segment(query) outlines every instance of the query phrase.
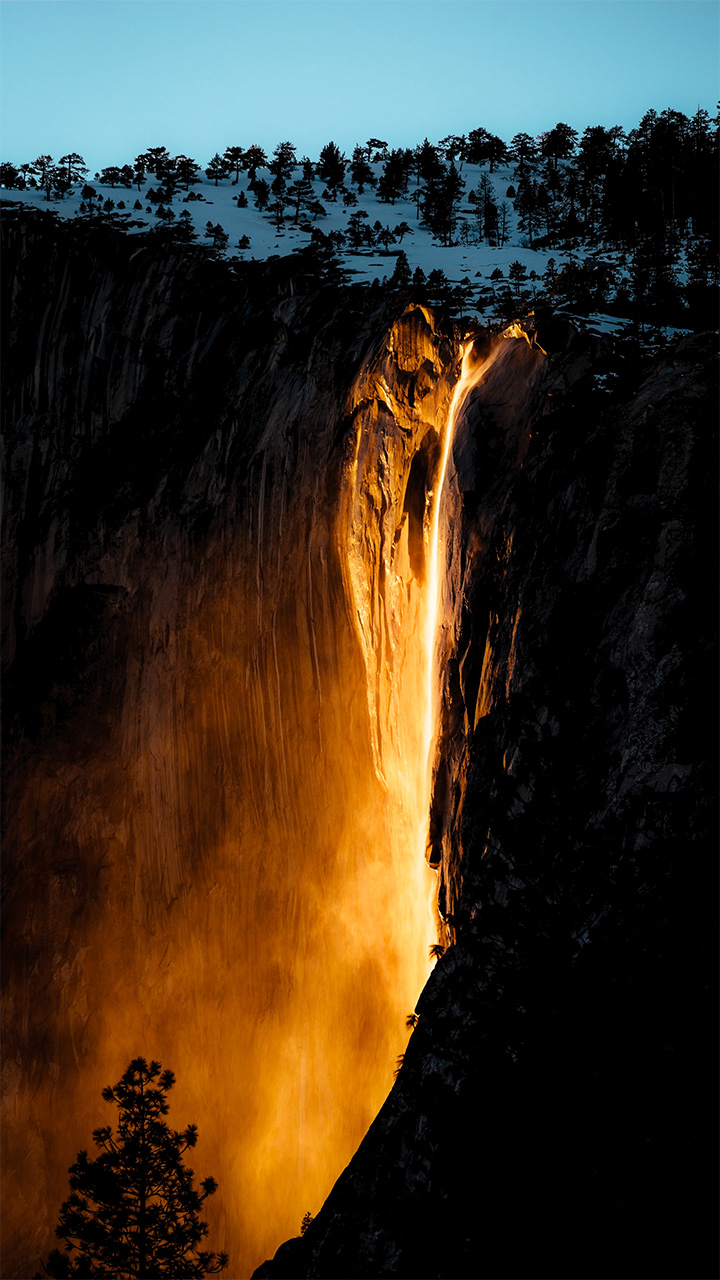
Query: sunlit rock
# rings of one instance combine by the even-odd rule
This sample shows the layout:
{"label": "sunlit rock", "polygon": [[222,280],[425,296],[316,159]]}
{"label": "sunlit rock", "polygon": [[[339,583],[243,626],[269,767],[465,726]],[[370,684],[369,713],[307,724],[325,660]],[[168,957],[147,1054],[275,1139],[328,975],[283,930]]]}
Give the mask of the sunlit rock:
{"label": "sunlit rock", "polygon": [[[461,371],[461,338],[428,311],[364,290],[318,290],[293,263],[249,264],[239,278],[187,251],[63,229],[21,215],[7,218],[4,270],[12,295],[7,372],[4,574],[5,716],[4,1139],[3,1275],[31,1275],[50,1248],[69,1163],[105,1117],[99,1092],[139,1053],[175,1070],[174,1123],[199,1123],[196,1170],[221,1184],[209,1211],[212,1245],[231,1252],[231,1275],[247,1275],[315,1213],[305,1235],[282,1245],[261,1276],[705,1275],[713,1180],[706,1175],[708,976],[709,768],[701,719],[713,657],[705,595],[695,587],[708,547],[708,454],[715,402],[708,340],[690,338],[652,371],[630,366],[615,397],[599,393],[600,343],[559,320],[519,326],[465,351],[475,373],[451,407]],[[441,947],[429,980],[427,953],[439,925]],[[417,1019],[408,1046],[405,1019],[417,1001]]]}

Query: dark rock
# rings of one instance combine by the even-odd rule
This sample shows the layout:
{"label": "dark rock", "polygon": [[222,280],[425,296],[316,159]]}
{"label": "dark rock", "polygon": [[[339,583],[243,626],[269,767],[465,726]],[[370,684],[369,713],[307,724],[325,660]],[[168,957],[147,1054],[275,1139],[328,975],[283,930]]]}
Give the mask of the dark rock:
{"label": "dark rock", "polygon": [[[457,435],[449,597],[455,604],[454,662],[446,662],[445,731],[435,768],[434,845],[449,943],[416,1007],[420,1016],[393,1091],[357,1153],[292,1256],[279,1253],[257,1276],[570,1277],[715,1275],[716,1271],[715,1053],[716,887],[714,824],[715,760],[712,732],[717,673],[714,641],[715,547],[712,483],[717,395],[713,341],[705,335],[685,340],[654,369],[641,373],[624,403],[607,407],[586,386],[593,359],[586,342],[560,335],[550,365],[527,377],[532,351],[518,343],[470,399]],[[560,386],[565,394],[548,412],[547,389]]]}
{"label": "dark rock", "polygon": [[[368,1124],[342,1073],[388,1056],[398,996],[389,955],[343,926],[359,895],[357,868],[392,818],[383,779],[398,762],[398,692],[425,571],[422,520],[459,359],[457,336],[419,306],[401,313],[375,290],[318,288],[298,263],[245,264],[236,274],[201,251],[71,227],[23,212],[6,215],[4,650],[5,674],[4,1275],[30,1275],[49,1248],[69,1163],[98,1123],[98,1092],[140,1051],[175,1069],[209,1169],[228,1190],[224,1221],[236,1272],[250,1268],[325,1193],[301,1134],[272,1112],[327,968],[346,965],[346,993],[312,1027],[319,1042],[302,1093],[325,1119],[329,1145],[346,1160]],[[651,370],[622,359],[614,393],[599,389],[609,347],[560,318],[544,318],[536,332],[486,340],[491,362],[463,410],[448,471],[441,734],[434,769],[431,838],[445,947],[417,1003],[417,1022],[393,1088],[315,1219],[254,1274],[271,1277],[708,1277],[716,1275],[715,1054],[715,757],[709,726],[715,704],[714,343],[700,334],[683,341]],[[361,900],[383,927],[403,899],[406,849],[395,832],[382,874],[395,875],[387,901]]]}

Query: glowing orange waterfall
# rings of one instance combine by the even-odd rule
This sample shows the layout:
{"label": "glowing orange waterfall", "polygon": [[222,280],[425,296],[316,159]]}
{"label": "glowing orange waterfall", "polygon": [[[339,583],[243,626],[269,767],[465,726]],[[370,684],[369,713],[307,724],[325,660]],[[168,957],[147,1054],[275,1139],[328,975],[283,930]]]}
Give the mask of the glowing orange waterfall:
{"label": "glowing orange waterfall", "polygon": [[[413,306],[383,337],[349,389],[328,391],[326,355],[312,375],[273,372],[267,421],[235,477],[207,526],[191,537],[181,519],[124,528],[98,561],[91,545],[77,571],[92,593],[109,582],[126,612],[116,658],[61,732],[18,765],[7,800],[18,870],[4,943],[22,961],[7,967],[5,1238],[13,1225],[12,1275],[33,1275],[49,1252],[70,1164],[96,1127],[111,1122],[99,1095],[138,1054],[159,1060],[177,1074],[170,1123],[198,1125],[197,1173],[217,1177],[220,1192],[208,1202],[211,1247],[229,1250],[233,1276],[247,1275],[322,1204],[388,1094],[396,1058],[408,1042],[405,1023],[429,974],[428,946],[437,937],[432,901],[437,879],[424,860],[439,679],[434,657],[442,610],[444,503],[453,429],[477,370],[469,348],[453,393],[456,350],[423,308]],[[219,430],[192,475],[198,486],[226,476],[226,441]]]}
{"label": "glowing orange waterfall", "polygon": [[[425,863],[432,784],[432,764],[438,724],[440,677],[436,660],[438,636],[441,627],[445,505],[443,498],[455,427],[468,393],[493,357],[478,363],[471,342],[463,349],[461,371],[449,402],[437,404],[435,422],[421,421],[390,393],[386,380],[377,374],[376,397],[358,422],[353,453],[348,469],[346,590],[351,601],[356,632],[365,661],[369,718],[376,775],[384,790],[382,821],[375,838],[393,851],[388,903],[395,919],[395,936],[402,941],[402,962],[394,973],[398,1012],[412,1008],[429,973],[428,946],[438,933],[433,901],[437,878]],[[392,413],[393,425],[376,408],[378,401]]]}
{"label": "glowing orange waterfall", "polygon": [[428,532],[428,574],[424,631],[424,656],[426,675],[425,710],[423,734],[426,781],[425,814],[429,812],[432,760],[438,718],[439,681],[436,666],[436,646],[438,629],[441,624],[441,546],[444,542],[441,531],[444,490],[448,465],[457,419],[468,392],[479,379],[484,365],[478,366],[473,360],[473,344],[469,343],[463,347],[461,373],[454,389],[442,442],[442,449],[434,490],[429,495]]}

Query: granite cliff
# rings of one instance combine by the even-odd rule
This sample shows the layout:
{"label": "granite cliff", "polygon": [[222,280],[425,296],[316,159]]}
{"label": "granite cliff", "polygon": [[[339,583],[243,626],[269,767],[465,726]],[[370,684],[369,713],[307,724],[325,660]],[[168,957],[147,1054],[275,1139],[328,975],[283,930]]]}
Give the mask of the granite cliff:
{"label": "granite cliff", "polygon": [[[319,288],[298,263],[249,264],[239,275],[191,250],[86,233],[23,214],[5,219],[5,593],[4,1272],[29,1276],[49,1247],[70,1160],[104,1119],[98,1093],[140,1052],[177,1071],[177,1122],[199,1122],[198,1171],[221,1182],[211,1223],[214,1246],[229,1248],[232,1275],[246,1275],[312,1208],[316,1219],[256,1274],[272,1276],[568,1276],[712,1274],[711,1055],[705,1031],[712,1020],[712,768],[703,721],[715,675],[710,611],[695,572],[712,554],[708,493],[715,397],[713,343],[689,337],[654,367],[608,369],[604,345],[555,318],[477,342],[480,373],[459,414],[441,506],[442,563],[437,724],[427,857],[437,876],[422,870],[418,703],[422,701],[427,515],[464,336],[420,305],[360,289]],[[402,1068],[384,1105],[405,1019],[425,982]],[[427,981],[427,949],[437,924],[446,948]],[[437,900],[436,926],[427,911],[428,884]]]}
{"label": "granite cliff", "polygon": [[[453,533],[446,587],[455,610],[445,669],[443,736],[436,771],[431,827],[448,943],[417,1005],[417,1022],[396,1084],[358,1152],[303,1237],[285,1244],[258,1276],[711,1276],[716,1266],[715,1061],[716,860],[713,851],[715,768],[712,726],[716,680],[712,618],[714,593],[701,589],[697,566],[714,563],[713,507],[703,474],[714,431],[714,342],[691,337],[619,394],[609,398],[596,388],[597,346],[557,330],[538,337],[555,356],[531,378],[515,382],[515,357],[470,398],[458,435],[450,487]],[[696,877],[713,886],[707,899]]]}

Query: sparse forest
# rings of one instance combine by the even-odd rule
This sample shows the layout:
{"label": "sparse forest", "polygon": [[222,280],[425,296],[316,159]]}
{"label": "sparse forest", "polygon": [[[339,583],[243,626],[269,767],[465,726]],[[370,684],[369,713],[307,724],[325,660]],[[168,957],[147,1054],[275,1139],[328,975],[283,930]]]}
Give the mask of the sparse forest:
{"label": "sparse forest", "polygon": [[[718,279],[718,120],[700,107],[691,118],[671,108],[647,111],[634,130],[592,124],[580,133],[563,121],[536,137],[520,132],[507,142],[481,127],[431,143],[426,137],[413,148],[394,148],[378,137],[356,145],[349,157],[330,139],[316,159],[298,155],[292,141],[280,141],[270,156],[258,145],[231,144],[202,164],[157,145],[130,160],[103,168],[89,182],[87,165],[77,152],[0,165],[0,184],[14,200],[27,195],[62,214],[194,246],[196,250],[238,262],[247,257],[267,257],[287,243],[322,280],[370,279],[363,260],[373,257],[377,284],[414,291],[458,314],[489,318],[513,314],[542,300],[583,314],[602,312],[649,324],[702,327],[715,322]],[[203,207],[223,200],[223,220],[197,218]],[[489,269],[470,271],[475,260],[489,262]],[[464,275],[457,267],[457,248],[463,250]]]}

